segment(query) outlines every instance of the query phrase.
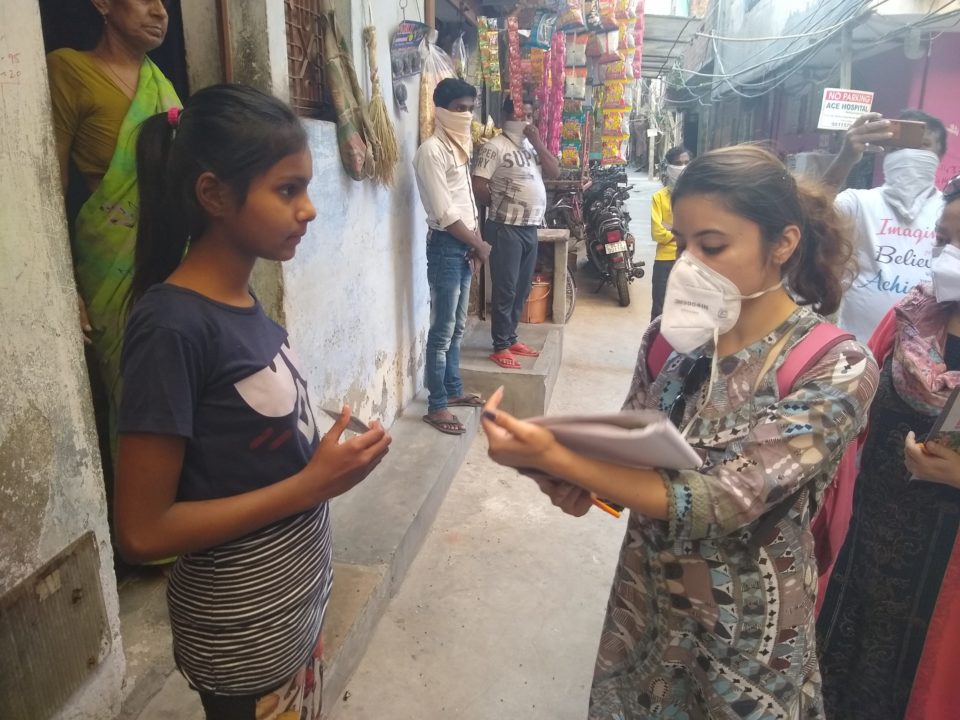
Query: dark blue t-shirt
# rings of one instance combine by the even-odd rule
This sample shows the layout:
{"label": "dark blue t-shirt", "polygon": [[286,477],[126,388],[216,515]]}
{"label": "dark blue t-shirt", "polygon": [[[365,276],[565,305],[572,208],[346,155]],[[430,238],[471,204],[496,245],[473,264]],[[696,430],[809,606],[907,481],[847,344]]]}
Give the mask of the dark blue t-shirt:
{"label": "dark blue t-shirt", "polygon": [[178,492],[177,500],[205,500],[235,495],[267,486],[299,472],[311,458],[319,439],[301,366],[284,329],[267,317],[258,301],[248,309],[221,304],[192,291],[168,284],[158,284],[150,289],[135,306],[127,324],[122,357],[123,384],[119,417],[119,432],[178,435],[188,439]]}

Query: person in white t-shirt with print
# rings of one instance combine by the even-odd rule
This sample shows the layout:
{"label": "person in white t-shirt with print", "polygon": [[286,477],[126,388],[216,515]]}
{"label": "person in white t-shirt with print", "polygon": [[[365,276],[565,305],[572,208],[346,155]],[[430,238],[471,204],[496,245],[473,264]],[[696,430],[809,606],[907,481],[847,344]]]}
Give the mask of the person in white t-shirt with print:
{"label": "person in white t-shirt with print", "polygon": [[[916,285],[928,279],[932,252],[935,245],[935,225],[943,206],[942,196],[934,185],[936,173],[947,146],[946,129],[940,120],[919,110],[904,110],[898,119],[925,122],[926,130],[921,149],[890,149],[883,157],[884,185],[870,189],[847,189],[837,195],[836,208],[852,222],[854,250],[858,268],[856,277],[844,297],[838,316],[838,325],[855,334],[860,342],[866,342],[883,316]],[[865,152],[883,152],[884,141],[891,137],[889,122],[877,113],[867,113],[858,118],[846,133],[842,150],[823,176],[827,184],[839,189]]]}
{"label": "person in white t-shirt with print", "polygon": [[537,230],[543,219],[546,206],[546,192],[542,178],[555,179],[561,175],[558,159],[548,150],[532,120],[533,110],[531,103],[523,102],[523,120],[516,120],[514,102],[508,97],[503,103],[504,133],[488,141],[479,150],[473,174],[473,190],[478,201],[489,208],[483,236],[493,246],[489,261],[492,282],[491,327],[494,352],[488,357],[506,370],[521,368],[516,356],[536,357],[539,352],[519,341],[517,330],[523,307],[529,293],[536,262],[538,241]]}

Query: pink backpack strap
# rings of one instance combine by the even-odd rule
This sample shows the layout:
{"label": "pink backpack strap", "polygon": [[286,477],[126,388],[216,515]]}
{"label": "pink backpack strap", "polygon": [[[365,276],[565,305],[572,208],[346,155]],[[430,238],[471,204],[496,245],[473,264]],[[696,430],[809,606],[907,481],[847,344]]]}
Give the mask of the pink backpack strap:
{"label": "pink backpack strap", "polygon": [[665,339],[659,331],[655,333],[648,348],[646,356],[646,363],[648,374],[651,380],[655,379],[661,372],[673,350],[672,346]]}
{"label": "pink backpack strap", "polygon": [[777,371],[777,380],[780,399],[786,397],[792,390],[798,378],[811,369],[828,351],[841,342],[854,339],[854,336],[827,322],[822,322],[817,325],[787,352],[784,362]]}

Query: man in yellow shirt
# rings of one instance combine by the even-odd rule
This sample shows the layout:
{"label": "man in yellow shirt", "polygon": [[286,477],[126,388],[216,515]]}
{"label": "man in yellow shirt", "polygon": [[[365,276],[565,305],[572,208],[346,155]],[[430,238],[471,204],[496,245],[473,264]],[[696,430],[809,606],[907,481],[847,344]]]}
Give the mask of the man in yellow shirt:
{"label": "man in yellow shirt", "polygon": [[651,202],[651,235],[657,246],[652,278],[653,297],[651,321],[661,315],[669,275],[677,258],[677,246],[672,231],[672,221],[671,192],[677,180],[690,160],[690,152],[682,146],[675,146],[668,150],[665,157],[666,165],[662,180],[665,186],[653,195]]}

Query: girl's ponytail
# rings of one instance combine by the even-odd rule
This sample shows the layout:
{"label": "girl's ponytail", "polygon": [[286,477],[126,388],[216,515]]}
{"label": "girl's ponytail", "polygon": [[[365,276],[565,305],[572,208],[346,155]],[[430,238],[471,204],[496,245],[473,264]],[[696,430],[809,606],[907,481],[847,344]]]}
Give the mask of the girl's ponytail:
{"label": "girl's ponytail", "polygon": [[186,249],[188,237],[181,211],[171,197],[170,158],[171,146],[176,130],[168,120],[168,115],[164,113],[149,117],[141,126],[136,149],[136,159],[139,194],[139,210],[133,274],[128,303],[131,308],[152,285],[164,281],[178,265]]}
{"label": "girl's ponytail", "polygon": [[801,242],[794,255],[784,268],[788,286],[798,295],[808,300],[818,313],[829,315],[838,310],[845,289],[853,278],[853,268],[851,261],[853,250],[847,225],[835,208],[834,201],[820,186],[803,180],[797,180],[797,193],[803,219]]}

